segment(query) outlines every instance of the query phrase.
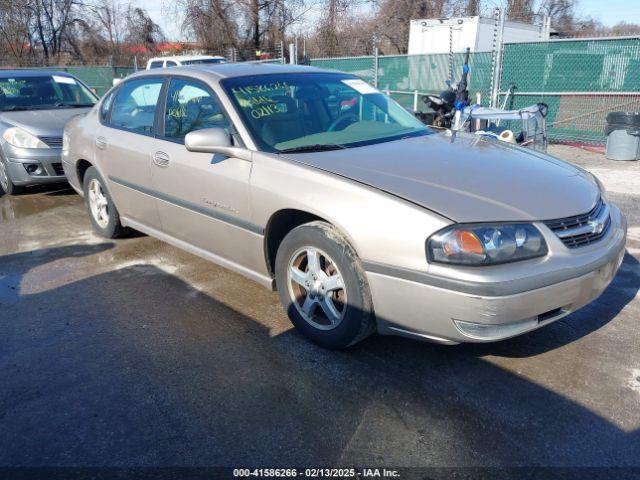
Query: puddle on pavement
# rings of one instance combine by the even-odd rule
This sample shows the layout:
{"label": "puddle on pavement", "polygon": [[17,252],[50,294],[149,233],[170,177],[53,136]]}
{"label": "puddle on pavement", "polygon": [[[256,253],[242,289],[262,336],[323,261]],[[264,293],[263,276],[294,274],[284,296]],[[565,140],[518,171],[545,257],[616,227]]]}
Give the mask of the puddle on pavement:
{"label": "puddle on pavement", "polygon": [[25,217],[36,214],[55,208],[76,204],[82,201],[75,191],[69,187],[59,187],[35,187],[27,189],[25,193],[19,195],[13,196],[4,195],[0,196],[0,223]]}

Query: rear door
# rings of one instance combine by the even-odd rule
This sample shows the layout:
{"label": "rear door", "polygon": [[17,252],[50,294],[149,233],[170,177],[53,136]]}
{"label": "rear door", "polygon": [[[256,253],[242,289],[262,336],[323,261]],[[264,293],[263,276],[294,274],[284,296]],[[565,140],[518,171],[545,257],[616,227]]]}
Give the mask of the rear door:
{"label": "rear door", "polygon": [[152,194],[151,166],[157,140],[154,138],[157,106],[164,80],[159,77],[145,77],[123,82],[118,89],[107,117],[98,131],[95,138],[97,160],[103,175],[107,176],[110,192],[119,211],[120,215],[149,227],[160,229],[160,223],[156,200]]}
{"label": "rear door", "polygon": [[231,131],[230,123],[214,92],[205,84],[190,78],[171,77],[167,86],[166,103],[160,125],[156,155],[165,161],[153,165],[153,181],[159,197],[158,204],[163,231],[176,238],[240,265],[255,264],[246,257],[249,246],[262,241],[257,229],[248,223],[249,213],[248,194],[251,162],[244,160],[205,153],[188,152],[184,145],[185,135],[191,131],[207,128],[220,127]]}

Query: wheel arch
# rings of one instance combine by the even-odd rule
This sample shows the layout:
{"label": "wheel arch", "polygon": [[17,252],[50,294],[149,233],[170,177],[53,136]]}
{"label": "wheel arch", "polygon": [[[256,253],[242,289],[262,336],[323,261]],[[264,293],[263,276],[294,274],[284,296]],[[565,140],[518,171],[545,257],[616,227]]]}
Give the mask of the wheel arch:
{"label": "wheel arch", "polygon": [[269,219],[265,228],[264,241],[265,260],[267,264],[268,271],[271,276],[275,278],[275,262],[278,249],[282,241],[289,232],[298,226],[315,221],[324,221],[331,224],[328,220],[308,211],[290,208],[275,211]]}
{"label": "wheel arch", "polygon": [[92,163],[85,159],[78,159],[75,166],[78,181],[82,190],[84,183],[84,179],[86,172],[90,167],[94,166]]}
{"label": "wheel arch", "polygon": [[267,222],[264,233],[264,245],[265,259],[268,271],[271,276],[275,278],[275,262],[278,249],[282,241],[289,232],[298,226],[315,221],[320,221],[325,222],[332,226],[343,235],[358,255],[360,254],[349,234],[338,223],[327,217],[305,210],[293,208],[284,208],[273,213]]}

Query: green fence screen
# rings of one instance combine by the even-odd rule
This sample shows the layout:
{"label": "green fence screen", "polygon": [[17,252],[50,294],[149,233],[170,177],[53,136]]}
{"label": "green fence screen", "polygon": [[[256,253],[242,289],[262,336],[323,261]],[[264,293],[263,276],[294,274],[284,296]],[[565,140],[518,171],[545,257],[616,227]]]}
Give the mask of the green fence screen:
{"label": "green fence screen", "polygon": [[[542,42],[538,43],[508,44],[504,46],[500,76],[500,107],[504,104],[505,92],[514,84],[514,93],[507,100],[506,107],[515,109],[540,102],[546,103],[549,107],[548,126],[550,139],[554,141],[601,144],[605,142],[604,127],[607,113],[614,111],[640,111],[640,38],[608,39]],[[437,93],[446,88],[446,80],[459,81],[465,54],[452,54],[379,56],[376,76],[374,56],[312,60],[312,65],[353,73],[372,83],[377,79],[377,88],[387,91],[405,107],[413,107],[414,93]],[[473,103],[479,91],[484,105],[489,104],[492,74],[492,54],[488,52],[471,53],[470,60],[469,91]],[[424,109],[424,104],[420,101],[417,108]]]}
{"label": "green fence screen", "polygon": [[605,142],[604,129],[607,113],[614,111],[640,111],[640,38],[561,41],[505,45],[500,89],[504,93],[513,83],[515,94],[507,105],[516,108],[540,102],[546,103],[549,107],[548,121],[550,138],[556,141],[600,144]]}

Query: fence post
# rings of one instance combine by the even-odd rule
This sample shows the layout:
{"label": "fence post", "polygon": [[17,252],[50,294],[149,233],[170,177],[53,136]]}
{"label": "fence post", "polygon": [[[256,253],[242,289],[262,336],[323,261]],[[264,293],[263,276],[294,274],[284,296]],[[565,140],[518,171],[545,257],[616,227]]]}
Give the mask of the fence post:
{"label": "fence post", "polygon": [[373,63],[373,84],[377,89],[378,85],[378,83],[379,77],[378,79],[379,72],[378,74],[379,66],[379,50],[377,46],[373,49],[374,56]]}
{"label": "fence post", "polygon": [[280,55],[281,63],[284,64],[285,62],[284,45],[284,41],[281,41],[280,44]]}
{"label": "fence post", "polygon": [[294,43],[290,43],[289,46],[289,63],[293,65],[297,64],[296,52],[296,48]]}
{"label": "fence post", "polygon": [[453,65],[454,61],[453,50],[453,27],[449,26],[449,54],[448,58],[449,64],[449,79],[452,83],[454,79],[453,76]]}
{"label": "fence post", "polygon": [[504,25],[505,21],[506,11],[503,7],[498,12],[499,20],[494,38],[494,54],[491,83],[491,93],[490,106],[497,107],[499,100],[499,93],[502,70],[503,42]]}

